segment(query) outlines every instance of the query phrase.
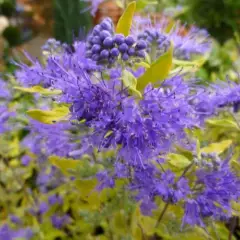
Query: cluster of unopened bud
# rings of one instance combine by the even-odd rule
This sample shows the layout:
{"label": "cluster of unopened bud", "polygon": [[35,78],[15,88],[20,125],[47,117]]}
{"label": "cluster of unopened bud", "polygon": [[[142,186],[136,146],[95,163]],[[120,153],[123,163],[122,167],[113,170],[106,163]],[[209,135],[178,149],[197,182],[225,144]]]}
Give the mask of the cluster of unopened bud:
{"label": "cluster of unopened bud", "polygon": [[200,167],[208,168],[212,169],[212,168],[216,169],[220,166],[221,162],[221,160],[217,154],[213,153],[201,153],[201,158],[199,159],[196,155],[193,160],[195,164],[196,165]]}
{"label": "cluster of unopened bud", "polygon": [[124,61],[128,61],[131,57],[140,58],[145,58],[145,51],[147,44],[142,40],[136,42],[132,36],[128,36],[126,37],[122,34],[114,34],[114,27],[111,18],[106,18],[99,24],[95,26],[90,36],[88,37],[86,45],[87,50],[86,53],[87,58],[90,58],[95,61],[102,64],[106,63],[111,64],[115,63],[117,59],[121,58]]}
{"label": "cluster of unopened bud", "polygon": [[[146,29],[146,30],[138,35],[138,40],[142,40],[146,42],[147,46],[146,50],[150,55],[154,50],[154,54],[157,58],[164,54],[169,48],[170,46],[170,42],[168,38],[163,34],[154,29]],[[155,60],[154,58],[153,60]]]}

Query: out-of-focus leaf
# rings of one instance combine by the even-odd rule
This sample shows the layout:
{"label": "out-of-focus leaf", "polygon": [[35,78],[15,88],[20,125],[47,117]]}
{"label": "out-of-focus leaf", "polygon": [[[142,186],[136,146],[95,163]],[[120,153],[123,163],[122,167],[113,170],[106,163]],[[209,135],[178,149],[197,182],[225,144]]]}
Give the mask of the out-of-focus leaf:
{"label": "out-of-focus leaf", "polygon": [[193,161],[193,153],[190,151],[186,149],[179,146],[175,146],[176,149],[178,153],[179,153],[191,161],[192,159]]}
{"label": "out-of-focus leaf", "polygon": [[142,62],[144,61],[134,64],[138,67],[150,68],[150,65],[146,62]]}
{"label": "out-of-focus leaf", "polygon": [[16,89],[24,92],[31,93],[37,93],[47,96],[58,95],[62,93],[62,91],[60,90],[56,90],[46,89],[40,86],[34,86],[30,88],[18,87],[13,87]]}
{"label": "out-of-focus leaf", "polygon": [[142,76],[138,78],[137,83],[137,90],[141,91],[142,90],[144,89],[147,84],[151,83],[155,84],[156,82],[164,80],[169,74],[172,66],[173,50],[173,45],[172,42],[167,52],[163,55],[158,58],[145,72]]}
{"label": "out-of-focus leaf", "polygon": [[169,164],[170,164],[178,169],[184,169],[191,164],[191,162],[188,158],[183,155],[179,154],[172,153],[168,154],[167,159]]}
{"label": "out-of-focus leaf", "polygon": [[183,60],[173,59],[173,64],[180,66],[193,66],[197,68],[201,67],[207,60],[209,57],[209,53],[208,53],[203,56],[198,58],[198,59],[191,61]]}
{"label": "out-of-focus leaf", "polygon": [[143,238],[143,236],[141,228],[139,221],[139,219],[141,215],[141,214],[140,210],[138,206],[136,206],[135,211],[133,213],[131,220],[131,230],[133,238],[134,239],[138,240],[142,240]]}
{"label": "out-of-focus leaf", "polygon": [[231,128],[237,130],[239,130],[238,124],[232,120],[228,119],[209,119],[206,121],[209,125],[217,127]]}
{"label": "out-of-focus leaf", "polygon": [[159,3],[158,2],[154,0],[137,0],[137,3],[136,8],[138,11],[143,9],[147,6],[151,5],[155,5]]}
{"label": "out-of-focus leaf", "polygon": [[123,74],[122,79],[125,87],[126,87],[134,94],[141,98],[142,96],[141,92],[136,89],[137,84],[137,80],[133,75],[132,73],[126,70],[123,70]]}
{"label": "out-of-focus leaf", "polygon": [[64,174],[69,175],[69,170],[73,170],[77,168],[80,164],[81,166],[81,162],[80,160],[76,160],[70,159],[62,158],[55,156],[51,156],[50,155],[49,160],[51,163],[53,165],[60,169]]}
{"label": "out-of-focus leaf", "polygon": [[126,220],[126,213],[122,210],[121,210],[115,214],[113,218],[113,226],[114,232],[115,232],[122,235],[126,235],[127,233],[128,228]]}
{"label": "out-of-focus leaf", "polygon": [[232,140],[226,140],[222,141],[218,143],[213,143],[203,148],[201,148],[200,152],[203,153],[213,153],[220,154],[230,147],[231,143],[232,145]]}
{"label": "out-of-focus leaf", "polygon": [[130,3],[129,4],[123,14],[120,18],[117,25],[116,29],[116,33],[123,34],[124,36],[128,36],[129,35],[132,23],[132,21],[136,7],[136,2],[134,1]]}
{"label": "out-of-focus leaf", "polygon": [[27,114],[33,119],[46,124],[52,124],[65,119],[69,113],[69,111],[68,107],[64,106],[59,106],[51,110],[46,110],[34,109],[27,111]]}

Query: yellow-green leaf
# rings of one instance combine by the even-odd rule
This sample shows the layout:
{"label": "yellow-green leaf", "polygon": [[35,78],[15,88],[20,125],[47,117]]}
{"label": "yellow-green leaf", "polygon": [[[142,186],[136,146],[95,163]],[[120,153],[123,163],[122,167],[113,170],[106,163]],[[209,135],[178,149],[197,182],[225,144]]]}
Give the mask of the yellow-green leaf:
{"label": "yellow-green leaf", "polygon": [[132,2],[128,5],[126,10],[125,10],[123,14],[120,18],[117,25],[116,29],[116,33],[123,34],[124,36],[128,36],[129,35],[132,23],[132,21],[136,7],[136,1]]}
{"label": "yellow-green leaf", "polygon": [[150,5],[154,5],[158,4],[158,2],[154,0],[138,0],[137,3],[136,8],[137,10],[141,10],[145,8],[145,7]]}
{"label": "yellow-green leaf", "polygon": [[148,68],[142,76],[138,78],[137,83],[137,90],[141,91],[142,90],[143,90],[148,83],[156,83],[157,81],[161,81],[165,79],[168,76],[172,66],[173,52],[173,45],[172,42],[168,50],[165,54],[161,56],[152,64],[150,68]]}
{"label": "yellow-green leaf", "polygon": [[105,138],[110,137],[108,136],[112,135],[113,131],[111,131],[111,130],[107,132],[104,137]]}
{"label": "yellow-green leaf", "polygon": [[192,73],[197,71],[200,69],[195,65],[191,65],[193,66],[184,66],[178,67],[172,70],[171,70],[169,74],[172,75],[181,74],[181,75],[189,73]]}
{"label": "yellow-green leaf", "polygon": [[118,234],[122,235],[126,234],[126,232],[128,229],[128,227],[126,219],[126,212],[125,214],[124,210],[120,210],[119,212],[115,213],[115,214],[113,218],[113,226],[114,232],[118,233]]}
{"label": "yellow-green leaf", "polygon": [[175,24],[175,22],[173,20],[169,19],[169,22],[167,26],[166,27],[165,32],[168,33],[172,30]]}
{"label": "yellow-green leaf", "polygon": [[196,59],[192,61],[188,61],[184,60],[173,59],[173,63],[176,65],[181,66],[193,66],[198,68],[202,66],[206,61],[209,57],[209,53],[206,53],[205,55]]}
{"label": "yellow-green leaf", "polygon": [[46,124],[52,124],[58,121],[64,120],[67,116],[69,114],[69,110],[68,107],[64,106],[59,106],[51,110],[46,110],[34,109],[27,111],[27,114],[33,119]]}
{"label": "yellow-green leaf", "polygon": [[193,160],[193,153],[190,151],[180,146],[175,146],[175,147],[179,154],[180,154],[186,157],[187,159],[192,160]]}
{"label": "yellow-green leaf", "polygon": [[51,156],[48,158],[52,165],[53,165],[60,169],[64,174],[69,175],[69,170],[73,170],[77,168],[81,163],[81,161],[80,160],[76,160],[64,158],[62,158],[55,156]]}
{"label": "yellow-green leaf", "polygon": [[232,120],[228,119],[208,119],[207,122],[209,125],[217,127],[232,128],[238,130],[239,130],[238,124]]}
{"label": "yellow-green leaf", "polygon": [[200,150],[201,153],[212,153],[221,154],[223,152],[228,148],[229,148],[232,143],[232,140],[226,140],[222,141],[218,143],[213,143],[205,147]]}
{"label": "yellow-green leaf", "polygon": [[150,68],[150,65],[146,62],[142,62],[144,61],[134,64],[138,67]]}
{"label": "yellow-green leaf", "polygon": [[18,87],[13,87],[16,89],[24,92],[31,93],[37,93],[48,96],[54,95],[58,95],[62,93],[62,91],[60,90],[56,90],[46,89],[40,86],[34,86],[30,88]]}
{"label": "yellow-green leaf", "polygon": [[191,164],[191,161],[186,157],[182,155],[178,154],[170,153],[169,155],[168,153],[167,160],[168,158],[168,163],[170,163],[170,164],[178,169],[184,169]]}
{"label": "yellow-green leaf", "polygon": [[136,88],[137,84],[137,80],[133,75],[132,73],[126,70],[123,70],[123,74],[122,79],[124,86],[128,88],[130,92],[131,92],[141,98],[142,96],[141,92],[139,92]]}

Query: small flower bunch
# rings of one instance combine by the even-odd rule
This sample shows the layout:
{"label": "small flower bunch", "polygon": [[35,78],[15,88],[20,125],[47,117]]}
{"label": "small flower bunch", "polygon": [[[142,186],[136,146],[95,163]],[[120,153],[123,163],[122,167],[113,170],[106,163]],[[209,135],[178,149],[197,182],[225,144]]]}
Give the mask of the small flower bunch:
{"label": "small flower bunch", "polygon": [[[195,26],[190,27],[184,26],[177,22],[169,31],[169,27],[172,23],[165,19],[152,21],[150,18],[142,17],[138,16],[134,18],[132,30],[133,34],[138,36],[138,39],[142,39],[146,41],[147,45],[147,50],[149,54],[155,54],[154,57],[155,59],[166,52],[170,45],[170,42],[173,42],[174,46],[174,57],[177,59],[186,60],[190,60],[197,56],[201,56],[207,54],[211,49],[211,41],[208,33],[205,29],[200,29]],[[185,32],[181,31],[184,27]]]}
{"label": "small flower bunch", "polygon": [[152,54],[156,55],[155,60],[165,53],[168,50],[170,46],[170,41],[166,35],[162,34],[158,31],[156,29],[152,29],[148,30],[149,29],[145,30],[144,31],[144,32],[139,34],[137,37],[140,40],[144,40],[147,44],[147,50],[148,54]]}

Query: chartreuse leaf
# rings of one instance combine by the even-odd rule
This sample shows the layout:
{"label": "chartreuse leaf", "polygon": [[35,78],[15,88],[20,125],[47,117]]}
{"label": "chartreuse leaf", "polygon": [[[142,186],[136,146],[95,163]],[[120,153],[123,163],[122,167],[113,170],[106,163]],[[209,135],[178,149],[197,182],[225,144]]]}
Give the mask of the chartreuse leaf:
{"label": "chartreuse leaf", "polygon": [[130,3],[129,4],[123,14],[120,18],[117,25],[116,29],[116,33],[123,34],[124,36],[128,36],[130,32],[130,29],[132,24],[132,20],[135,12],[136,6],[136,2],[134,1]]}
{"label": "chartreuse leaf", "polygon": [[169,22],[165,29],[165,32],[168,33],[172,30],[175,24],[174,20],[170,19],[169,18]]}
{"label": "chartreuse leaf", "polygon": [[46,110],[34,109],[27,111],[27,114],[33,119],[46,124],[52,124],[58,121],[64,120],[69,113],[69,108],[65,106],[58,106],[51,110]]}
{"label": "chartreuse leaf", "polygon": [[134,64],[138,67],[150,68],[150,65],[146,62],[142,62],[144,61]]}
{"label": "chartreuse leaf", "polygon": [[34,86],[30,88],[18,87],[13,87],[16,89],[24,92],[31,93],[37,93],[48,96],[54,95],[58,95],[62,93],[62,91],[60,90],[54,90],[46,89],[40,86]]}
{"label": "chartreuse leaf", "polygon": [[171,153],[169,155],[168,153],[167,159],[169,164],[179,169],[184,169],[191,164],[191,162],[188,158],[183,155],[179,154]]}
{"label": "chartreuse leaf", "polygon": [[97,183],[97,179],[78,179],[80,180],[75,180],[75,182],[74,183],[78,192],[78,194],[80,198],[79,206],[81,209],[82,211],[83,209],[90,210],[95,210],[99,209],[101,202],[101,198],[100,200],[101,193],[99,193],[96,189]]}
{"label": "chartreuse leaf", "polygon": [[182,146],[175,146],[175,147],[179,154],[180,154],[186,157],[187,159],[192,160],[193,160],[193,153],[190,151],[186,149],[181,147]]}
{"label": "chartreuse leaf", "polygon": [[200,152],[203,153],[213,153],[220,154],[226,150],[228,148],[229,148],[232,143],[232,140],[225,140],[223,141],[222,141],[218,143],[213,143],[203,148],[201,148]]}
{"label": "chartreuse leaf", "polygon": [[217,127],[231,128],[237,130],[239,130],[238,124],[234,121],[229,119],[209,119],[206,121],[209,125]]}
{"label": "chartreuse leaf", "polygon": [[148,83],[156,83],[157,81],[161,81],[165,79],[168,76],[172,66],[173,52],[173,45],[172,42],[167,52],[163,55],[158,58],[145,72],[142,76],[138,78],[137,83],[137,90],[141,91],[142,90],[143,90]]}
{"label": "chartreuse leaf", "polygon": [[75,169],[82,164],[80,160],[76,160],[64,158],[62,158],[55,156],[51,156],[50,155],[49,160],[51,163],[53,165],[60,169],[64,174],[69,175],[69,170],[73,170]]}
{"label": "chartreuse leaf", "polygon": [[122,235],[126,235],[128,228],[127,222],[126,219],[126,214],[123,209],[119,211],[114,214],[113,221],[113,226],[114,232],[116,232],[118,234]]}
{"label": "chartreuse leaf", "polygon": [[129,89],[129,91],[138,96],[138,97],[142,97],[141,91],[140,93],[136,88],[137,84],[137,80],[133,75],[132,73],[126,70],[123,70],[123,74],[122,79],[124,86]]}
{"label": "chartreuse leaf", "polygon": [[175,68],[172,70],[171,70],[169,74],[173,75],[182,74],[180,75],[186,74],[193,73],[199,70],[199,68],[198,67],[193,65],[194,66],[182,66]]}
{"label": "chartreuse leaf", "polygon": [[137,3],[136,8],[137,10],[141,10],[145,8],[146,6],[158,4],[158,2],[154,0],[138,0]]}
{"label": "chartreuse leaf", "polygon": [[198,68],[202,66],[207,60],[209,57],[210,53],[207,53],[201,57],[198,58],[192,61],[188,61],[184,60],[173,59],[173,64],[180,66],[193,66]]}
{"label": "chartreuse leaf", "polygon": [[131,231],[133,239],[137,240],[141,240],[143,239],[141,227],[139,221],[140,216],[141,218],[141,213],[139,208],[138,205],[133,213],[131,220]]}

